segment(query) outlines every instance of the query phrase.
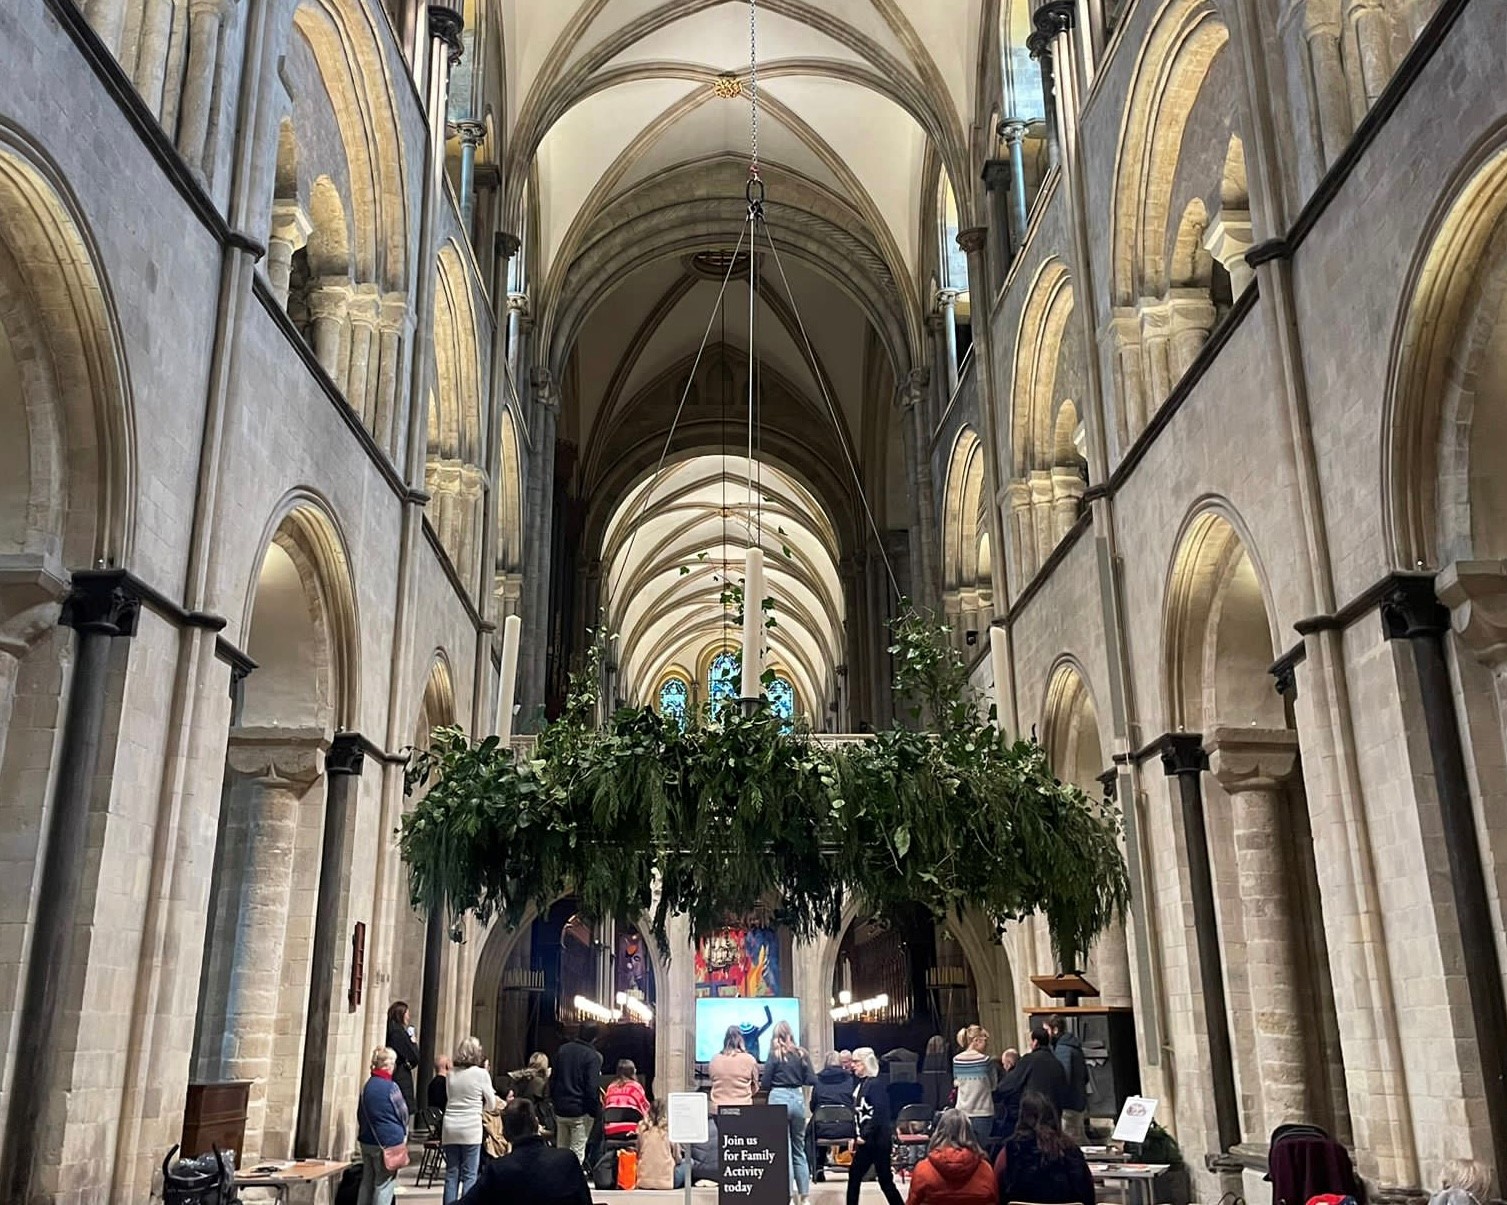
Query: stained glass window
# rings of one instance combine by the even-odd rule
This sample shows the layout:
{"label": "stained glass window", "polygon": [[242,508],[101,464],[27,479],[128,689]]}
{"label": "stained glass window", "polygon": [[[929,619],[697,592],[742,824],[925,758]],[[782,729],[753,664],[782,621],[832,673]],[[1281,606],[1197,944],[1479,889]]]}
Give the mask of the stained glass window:
{"label": "stained glass window", "polygon": [[735,700],[740,697],[741,685],[741,672],[738,656],[731,651],[725,650],[714,657],[711,663],[709,673],[709,698],[714,704],[728,700]]}
{"label": "stained glass window", "polygon": [[792,683],[784,676],[776,676],[765,688],[770,707],[776,715],[787,722],[793,721],[795,714],[795,697]]}
{"label": "stained glass window", "polygon": [[662,716],[674,718],[681,727],[685,726],[689,697],[689,685],[683,678],[672,677],[665,680],[659,691],[659,710]]}

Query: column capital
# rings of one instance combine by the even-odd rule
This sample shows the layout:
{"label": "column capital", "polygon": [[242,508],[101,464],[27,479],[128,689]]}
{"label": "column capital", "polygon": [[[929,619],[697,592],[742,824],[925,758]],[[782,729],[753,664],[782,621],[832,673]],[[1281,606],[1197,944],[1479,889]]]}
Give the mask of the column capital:
{"label": "column capital", "polygon": [[70,583],[66,572],[43,556],[20,554],[0,557],[0,650],[19,658],[44,632],[57,625],[64,600],[69,595]]}
{"label": "column capital", "polygon": [[331,739],[324,763],[326,774],[335,775],[360,776],[363,770],[366,751],[366,740],[360,733],[340,731]]}
{"label": "column capital", "polygon": [[506,298],[506,308],[510,313],[516,312],[523,316],[527,316],[529,312],[529,298],[527,293],[521,292],[509,292]]}
{"label": "column capital", "polygon": [[1298,751],[1297,733],[1287,729],[1216,727],[1207,736],[1205,743],[1210,770],[1227,791],[1274,790],[1291,775],[1296,766]]}
{"label": "column capital", "polygon": [[531,381],[535,403],[548,410],[558,411],[560,406],[559,397],[553,375],[548,368],[534,368],[531,374]]}
{"label": "column capital", "polygon": [[1116,801],[1119,773],[1119,768],[1112,766],[1100,774],[1096,778],[1103,788],[1104,798],[1106,802],[1112,803]]}
{"label": "column capital", "polygon": [[[517,255],[521,249],[521,241],[518,235],[508,232],[498,232],[495,237],[494,246],[496,254],[506,259],[511,259]],[[510,307],[513,293],[508,295]]]}
{"label": "column capital", "polygon": [[479,146],[486,138],[488,128],[485,122],[469,119],[447,124],[463,144],[473,147]]}
{"label": "column capital", "polygon": [[382,297],[376,285],[368,283],[355,286],[349,299],[347,308],[351,323],[374,327],[378,325],[382,315]]}
{"label": "column capital", "polygon": [[321,278],[306,293],[306,301],[311,318],[317,321],[324,319],[341,320],[348,312],[351,300],[352,288],[348,280],[336,278]]}
{"label": "column capital", "polygon": [[297,791],[307,789],[322,771],[324,753],[331,743],[323,729],[274,726],[250,727],[232,728],[227,748],[227,765],[236,775]]}
{"label": "column capital", "polygon": [[1438,601],[1434,580],[1426,575],[1410,575],[1396,574],[1386,589],[1380,610],[1385,638],[1389,640],[1404,638],[1411,640],[1441,634],[1451,628],[1450,611]]}
{"label": "column capital", "polygon": [[1069,31],[1075,26],[1076,6],[1073,0],[1049,0],[1035,10],[1033,17],[1034,31],[1027,40],[1027,48],[1033,57],[1040,57],[1043,52],[1050,53],[1051,43],[1060,35]]}
{"label": "column capital", "polygon": [[143,599],[140,583],[124,570],[105,570],[74,573],[72,583],[72,589],[62,607],[60,622],[83,633],[95,633],[110,636],[134,636]]}
{"label": "column capital", "polygon": [[1201,733],[1165,733],[1158,741],[1159,751],[1165,773],[1168,777],[1186,775],[1198,775],[1209,768],[1209,758],[1203,747]]}
{"label": "column capital", "polygon": [[955,307],[957,301],[961,294],[961,290],[949,287],[938,288],[935,298],[935,303],[939,310],[944,312]]}
{"label": "column capital", "polygon": [[1451,625],[1464,644],[1487,666],[1495,670],[1507,665],[1507,561],[1497,560],[1455,561],[1440,571],[1435,584],[1438,599],[1450,608]]}
{"label": "column capital", "polygon": [[965,253],[970,255],[982,253],[987,245],[988,231],[987,226],[975,226],[960,231],[956,237],[956,243]]}
{"label": "column capital", "polygon": [[429,36],[446,44],[449,51],[449,61],[452,67],[460,62],[463,51],[462,35],[464,28],[463,0],[446,0],[442,3],[429,3],[427,9]]}
{"label": "column capital", "polygon": [[1022,142],[1029,128],[1030,123],[1024,119],[1009,117],[1000,121],[997,127],[997,135],[1004,140],[1006,144],[1012,146]]}
{"label": "column capital", "polygon": [[[1009,159],[992,158],[984,162],[981,177],[988,191],[1009,190],[1012,176],[1012,166]],[[999,129],[1002,137],[1005,123],[1001,122]]]}

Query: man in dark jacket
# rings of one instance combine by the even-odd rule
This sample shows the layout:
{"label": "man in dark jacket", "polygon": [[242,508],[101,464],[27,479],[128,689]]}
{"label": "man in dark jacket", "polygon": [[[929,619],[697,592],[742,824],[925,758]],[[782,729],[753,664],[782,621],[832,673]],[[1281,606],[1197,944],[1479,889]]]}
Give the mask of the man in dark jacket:
{"label": "man in dark jacket", "polygon": [[853,1094],[856,1082],[837,1051],[830,1051],[826,1056],[824,1068],[816,1074],[816,1084],[811,1094],[810,1108],[813,1119],[807,1130],[807,1148],[808,1166],[812,1168],[815,1180],[824,1181],[827,1147],[817,1145],[817,1139],[835,1140],[852,1138],[852,1128],[846,1123],[824,1123],[820,1126],[814,1119],[819,1108],[836,1106],[851,1110],[853,1106]]}
{"label": "man in dark jacket", "polygon": [[1053,1016],[1047,1021],[1047,1028],[1052,1040],[1054,1054],[1064,1070],[1066,1081],[1066,1091],[1061,1110],[1063,1130],[1080,1145],[1086,1141],[1086,1123],[1089,1075],[1081,1042],[1077,1034],[1067,1030],[1061,1017]]}
{"label": "man in dark jacket", "polygon": [[486,1164],[472,1187],[460,1200],[459,1205],[592,1205],[591,1191],[580,1162],[570,1151],[550,1148],[541,1137],[537,1111],[531,1099],[515,1099],[506,1106],[503,1115],[503,1130],[512,1148],[509,1154]]}
{"label": "man in dark jacket", "polygon": [[1039,1026],[1031,1030],[1032,1048],[1006,1076],[997,1088],[997,1097],[1023,1099],[1025,1094],[1033,1091],[1039,1093],[1061,1111],[1068,1096],[1067,1075],[1052,1048],[1050,1035],[1045,1027]]}
{"label": "man in dark jacket", "polygon": [[584,1169],[586,1161],[588,1137],[601,1108],[601,1079],[602,1057],[593,1044],[597,1036],[597,1027],[588,1021],[582,1025],[577,1038],[564,1044],[558,1051],[550,1084],[551,1100],[556,1117],[556,1140],[558,1148],[573,1152]]}

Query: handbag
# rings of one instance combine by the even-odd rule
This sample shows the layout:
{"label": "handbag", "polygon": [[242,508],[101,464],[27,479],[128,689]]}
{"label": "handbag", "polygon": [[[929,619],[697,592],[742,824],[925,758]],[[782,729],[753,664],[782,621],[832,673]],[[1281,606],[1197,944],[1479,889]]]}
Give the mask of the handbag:
{"label": "handbag", "polygon": [[391,1173],[395,1173],[408,1165],[410,1160],[407,1142],[383,1148],[383,1161],[385,1170]]}

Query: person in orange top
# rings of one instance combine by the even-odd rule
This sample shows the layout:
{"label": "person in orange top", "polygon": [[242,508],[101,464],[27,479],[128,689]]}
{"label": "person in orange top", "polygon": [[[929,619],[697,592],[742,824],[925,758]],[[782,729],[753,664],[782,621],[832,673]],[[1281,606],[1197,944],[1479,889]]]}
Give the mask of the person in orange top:
{"label": "person in orange top", "polygon": [[907,1205],[998,1205],[998,1188],[994,1172],[977,1142],[967,1113],[955,1108],[946,1110],[938,1117],[928,1148],[928,1154],[917,1167],[912,1178]]}
{"label": "person in orange top", "polygon": [[[616,1077],[606,1090],[603,1104],[605,1109],[628,1108],[637,1110],[641,1119],[649,1117],[650,1106],[646,1093],[636,1077],[636,1066],[630,1059],[619,1060],[616,1069]],[[610,1137],[632,1134],[637,1131],[637,1123],[614,1122],[604,1125],[604,1133]]]}

